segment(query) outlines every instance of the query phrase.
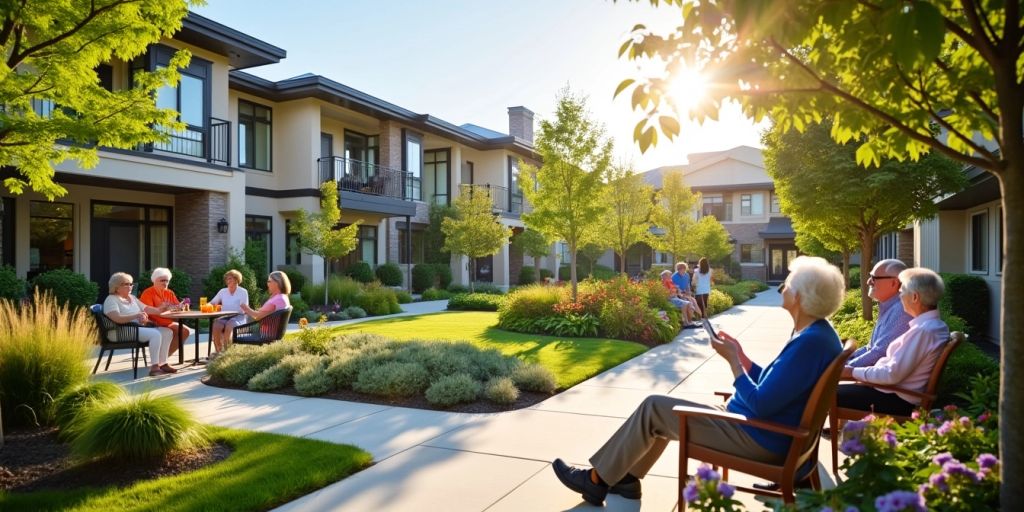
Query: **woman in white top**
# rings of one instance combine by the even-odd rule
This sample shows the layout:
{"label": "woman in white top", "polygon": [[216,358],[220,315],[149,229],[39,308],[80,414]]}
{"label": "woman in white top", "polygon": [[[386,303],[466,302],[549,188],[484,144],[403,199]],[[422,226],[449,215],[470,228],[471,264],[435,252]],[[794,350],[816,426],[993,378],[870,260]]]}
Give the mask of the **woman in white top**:
{"label": "woman in white top", "polygon": [[702,317],[707,317],[707,305],[708,299],[713,283],[712,273],[707,258],[701,258],[698,263],[698,269],[694,272],[695,290],[695,296],[697,304],[700,309]]}
{"label": "woman in white top", "polygon": [[[116,323],[139,323],[139,339],[149,344],[151,368],[148,375],[153,376],[178,372],[167,363],[168,353],[172,337],[172,330],[162,327],[141,327],[149,322],[149,314],[158,314],[162,311],[158,308],[149,307],[139,301],[131,292],[134,285],[132,276],[126,273],[119,272],[112,275],[108,283],[109,293],[103,304],[103,313]],[[112,332],[107,335],[112,342],[116,333]]]}
{"label": "woman in white top", "polygon": [[[242,305],[249,306],[249,299],[247,290],[239,285],[243,282],[243,276],[238,270],[232,269],[224,274],[224,280],[226,287],[220,290],[210,303],[215,305],[220,304],[223,310],[230,311],[243,311]],[[223,351],[231,341],[234,327],[245,323],[247,317],[241,313],[232,317],[220,318],[215,321],[212,327],[213,340],[216,350],[215,356]]]}

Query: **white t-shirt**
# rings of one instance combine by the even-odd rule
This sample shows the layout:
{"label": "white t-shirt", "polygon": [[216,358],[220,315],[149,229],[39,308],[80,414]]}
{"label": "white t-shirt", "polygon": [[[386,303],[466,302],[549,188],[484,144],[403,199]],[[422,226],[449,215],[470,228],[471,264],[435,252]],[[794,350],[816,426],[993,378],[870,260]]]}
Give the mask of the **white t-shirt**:
{"label": "white t-shirt", "polygon": [[[137,297],[129,294],[129,299],[124,300],[119,296],[115,294],[111,294],[104,300],[103,307],[103,313],[109,316],[110,314],[115,312],[122,317],[134,316],[144,311],[145,305],[141,303]],[[107,338],[111,341],[115,341],[116,331],[111,331],[107,333]],[[130,323],[138,323],[138,320],[131,320]]]}
{"label": "white t-shirt", "polygon": [[[234,294],[231,294],[228,288],[222,288],[210,302],[212,304],[220,304],[223,310],[230,311],[242,311],[241,304],[249,305],[249,299],[247,291],[244,287],[237,286]],[[243,313],[227,319],[239,324],[245,323],[246,317]]]}
{"label": "white t-shirt", "polygon": [[696,285],[695,294],[699,295],[706,294],[710,294],[711,290],[711,279],[712,271],[710,268],[706,274],[701,273],[699,270],[694,272],[694,277]]}

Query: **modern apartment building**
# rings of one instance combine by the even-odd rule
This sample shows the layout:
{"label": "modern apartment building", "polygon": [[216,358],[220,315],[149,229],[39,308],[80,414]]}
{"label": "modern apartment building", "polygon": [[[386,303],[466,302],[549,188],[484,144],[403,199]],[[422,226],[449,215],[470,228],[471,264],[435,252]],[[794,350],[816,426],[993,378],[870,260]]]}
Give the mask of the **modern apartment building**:
{"label": "modern apartment building", "polygon": [[[177,87],[165,87],[157,95],[158,105],[179,111],[187,129],[169,134],[170,141],[127,150],[101,148],[99,165],[86,171],[70,161],[58,165],[55,180],[68,189],[68,195],[51,202],[33,192],[15,197],[0,189],[0,263],[12,264],[23,278],[62,266],[84,274],[102,285],[113,271],[126,271],[135,275],[157,266],[174,266],[190,274],[196,287],[212,268],[224,262],[230,249],[257,248],[266,255],[266,270],[295,264],[316,281],[322,280],[324,260],[301,252],[288,227],[298,209],[319,210],[319,184],[327,179],[338,184],[344,224],[361,220],[359,247],[338,264],[339,269],[361,260],[373,265],[394,261],[407,270],[424,257],[423,233],[430,204],[448,204],[461,193],[472,191],[491,195],[497,219],[521,230],[520,216],[527,207],[518,186],[518,161],[538,161],[533,148],[533,113],[522,107],[509,108],[509,135],[472,125],[457,126],[427,114],[418,114],[312,73],[272,83],[242,70],[275,63],[286,57],[285,50],[190,12],[178,33],[131,62],[111,62],[99,71],[110,88],[128,87],[133,71],[166,65],[176,49],[187,48],[194,56]],[[524,258],[508,247],[479,265],[478,276],[469,276],[465,259],[453,259],[453,269],[459,283],[473,278],[505,286],[516,276]]]}

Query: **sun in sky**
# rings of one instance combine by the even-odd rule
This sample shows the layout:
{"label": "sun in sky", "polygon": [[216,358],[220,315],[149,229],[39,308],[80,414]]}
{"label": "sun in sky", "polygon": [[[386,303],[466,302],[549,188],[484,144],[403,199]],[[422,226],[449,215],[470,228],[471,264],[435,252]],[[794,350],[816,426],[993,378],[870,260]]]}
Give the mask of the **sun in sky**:
{"label": "sun in sky", "polygon": [[705,97],[708,92],[708,81],[706,76],[696,69],[684,67],[672,77],[669,92],[672,101],[680,116],[684,116],[698,105]]}

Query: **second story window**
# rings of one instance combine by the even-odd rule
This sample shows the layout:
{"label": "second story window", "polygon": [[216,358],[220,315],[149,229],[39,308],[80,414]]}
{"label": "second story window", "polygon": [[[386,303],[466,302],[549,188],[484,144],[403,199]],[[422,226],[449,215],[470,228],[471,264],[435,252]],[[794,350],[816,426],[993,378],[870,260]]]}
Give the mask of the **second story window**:
{"label": "second story window", "polygon": [[405,183],[404,197],[409,200],[422,200],[421,185],[423,154],[422,139],[418,135],[403,129],[403,170],[407,172]]}
{"label": "second story window", "polygon": [[780,200],[777,194],[773,193],[771,194],[770,213],[774,214],[781,213],[781,209]]}
{"label": "second story window", "polygon": [[520,186],[519,176],[520,174],[519,162],[516,157],[508,156],[509,180],[509,211],[513,213],[523,213],[523,193]]}
{"label": "second story window", "polygon": [[701,216],[713,216],[720,221],[732,221],[732,203],[725,201],[722,196],[704,196],[702,207]]}
{"label": "second story window", "polygon": [[271,125],[271,108],[244,100],[239,100],[238,109],[238,117],[239,131],[238,135],[239,155],[239,166],[253,169],[271,171],[271,158],[272,134]]}
{"label": "second story window", "polygon": [[763,194],[759,193],[752,194],[741,194],[741,216],[758,216],[764,214],[763,205]]}

